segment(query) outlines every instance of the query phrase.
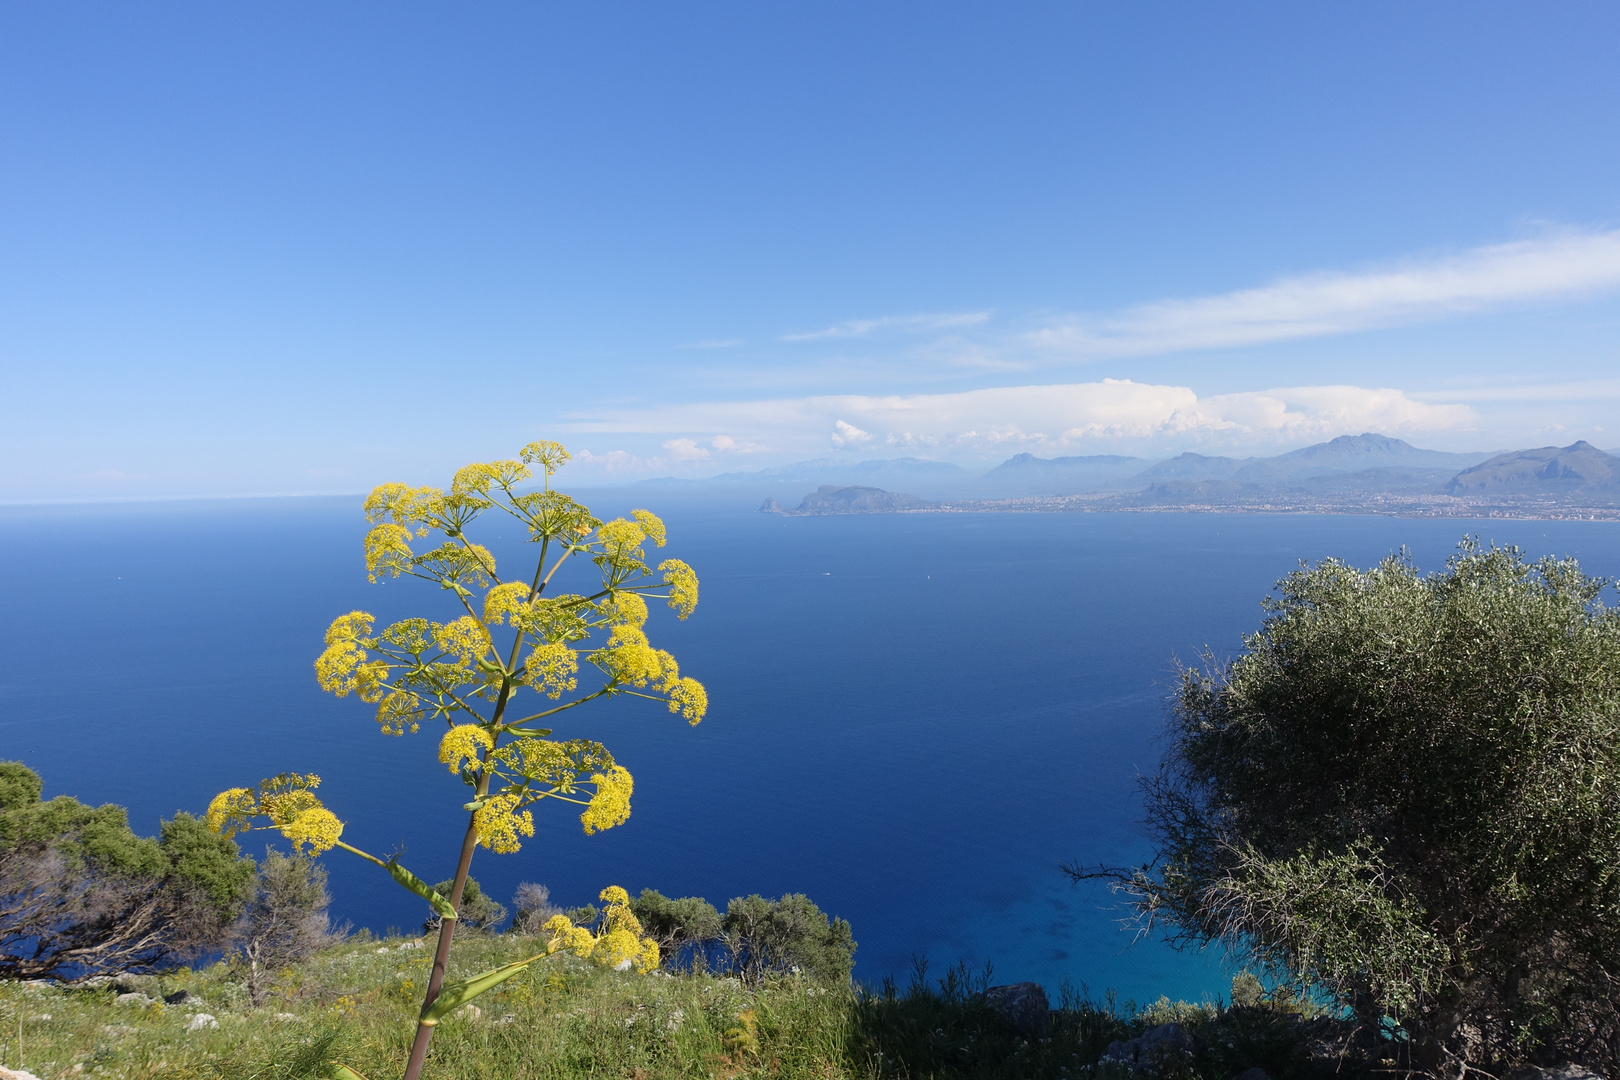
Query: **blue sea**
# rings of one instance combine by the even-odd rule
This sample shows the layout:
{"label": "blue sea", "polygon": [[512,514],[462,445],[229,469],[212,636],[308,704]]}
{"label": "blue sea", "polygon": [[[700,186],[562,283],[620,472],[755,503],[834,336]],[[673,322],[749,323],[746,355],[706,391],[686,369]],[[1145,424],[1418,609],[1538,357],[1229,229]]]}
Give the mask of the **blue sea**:
{"label": "blue sea", "polygon": [[[1136,777],[1155,768],[1177,664],[1236,654],[1273,583],[1303,561],[1338,556],[1364,566],[1405,545],[1425,569],[1439,568],[1465,532],[1539,553],[1575,554],[1591,573],[1620,576],[1620,526],[1609,523],[1196,514],[925,515],[782,518],[737,505],[644,493],[638,502],[666,516],[672,554],[694,565],[702,580],[702,604],[685,624],[658,606],[648,630],[709,688],[711,714],[695,729],[650,702],[623,699],[574,713],[558,735],[600,738],[637,777],[633,816],[624,827],[587,838],[566,806],[540,812],[537,835],[518,855],[478,854],[473,873],[502,901],[521,880],[544,882],[562,903],[586,903],[608,883],[713,899],[801,891],[854,926],[860,979],[904,974],[919,955],[935,965],[993,962],[996,981],[1071,982],[1140,999],[1221,995],[1232,973],[1218,953],[1178,953],[1155,939],[1135,940],[1107,889],[1072,886],[1058,868],[1065,861],[1126,863],[1145,857]],[[181,808],[200,813],[215,792],[285,770],[316,771],[353,844],[401,859],[429,881],[450,875],[464,822],[465,789],[435,761],[436,733],[383,737],[362,704],[319,693],[311,668],[330,618],[359,607],[385,618],[450,615],[446,594],[421,583],[367,585],[361,561],[359,499],[347,497],[0,508],[0,591],[6,639],[0,651],[0,756],[21,759],[44,774],[48,793],[123,804],[144,833]],[[379,931],[417,926],[422,905],[369,865],[337,851],[328,856],[336,918]],[[490,543],[510,569],[531,549],[497,523]],[[632,506],[625,490],[598,494],[591,505],[612,514]]]}

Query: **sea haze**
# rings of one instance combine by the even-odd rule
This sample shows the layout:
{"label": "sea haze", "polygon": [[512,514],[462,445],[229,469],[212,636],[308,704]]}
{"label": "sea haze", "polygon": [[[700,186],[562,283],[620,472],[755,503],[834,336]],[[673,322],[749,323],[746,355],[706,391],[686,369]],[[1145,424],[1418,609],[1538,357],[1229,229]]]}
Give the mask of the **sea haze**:
{"label": "sea haze", "polygon": [[[585,838],[570,807],[542,808],[537,836],[517,856],[478,855],[474,874],[502,901],[522,879],[547,883],[559,901],[582,904],[608,883],[711,898],[799,891],[854,924],[860,979],[903,974],[916,954],[936,964],[993,961],[999,981],[1082,982],[1138,998],[1217,995],[1230,977],[1217,956],[1177,953],[1152,940],[1133,943],[1107,890],[1071,887],[1057,869],[1062,860],[1127,862],[1144,857],[1136,776],[1154,767],[1176,661],[1237,652],[1273,582],[1303,560],[1338,555],[1363,566],[1406,544],[1426,570],[1439,567],[1465,531],[1541,553],[1576,554],[1591,573],[1620,575],[1620,526],[1612,523],[1153,513],[914,515],[785,518],[753,512],[758,495],[717,504],[642,492],[670,524],[669,554],[688,560],[702,577],[702,604],[686,624],[657,607],[649,631],[710,689],[711,715],[695,729],[648,701],[621,700],[578,712],[557,734],[601,738],[637,777],[633,817],[623,828]],[[412,614],[448,618],[447,594],[420,583],[366,584],[357,498],[0,509],[0,562],[9,645],[0,655],[0,753],[41,770],[49,793],[123,804],[144,833],[180,808],[200,812],[214,792],[284,770],[316,771],[351,843],[401,859],[429,881],[448,876],[463,825],[464,790],[435,760],[436,731],[398,739],[379,735],[365,705],[320,694],[311,666],[331,617],[361,607],[386,620]],[[336,917],[379,930],[418,925],[422,906],[373,868],[340,853],[329,855]],[[509,570],[527,550],[513,529],[496,523],[492,545]],[[592,502],[611,513],[628,508],[622,490]]]}

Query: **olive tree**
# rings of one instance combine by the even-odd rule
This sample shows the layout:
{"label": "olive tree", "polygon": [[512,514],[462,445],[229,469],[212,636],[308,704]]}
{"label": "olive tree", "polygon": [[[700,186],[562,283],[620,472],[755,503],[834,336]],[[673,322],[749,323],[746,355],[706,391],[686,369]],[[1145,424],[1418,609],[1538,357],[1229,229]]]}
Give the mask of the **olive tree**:
{"label": "olive tree", "polygon": [[1185,945],[1220,941],[1354,1012],[1368,1038],[1415,1070],[1438,1074],[1574,1060],[1612,1074],[1620,1064],[1620,614],[1599,600],[1605,586],[1568,559],[1527,560],[1518,550],[1465,542],[1443,572],[1424,576],[1404,554],[1364,571],[1331,559],[1282,580],[1260,627],[1236,661],[1185,673],[1173,712],[1170,753],[1145,788],[1156,859],[1137,871],[1067,869],[1076,877],[1112,877],[1129,893],[1141,916]]}

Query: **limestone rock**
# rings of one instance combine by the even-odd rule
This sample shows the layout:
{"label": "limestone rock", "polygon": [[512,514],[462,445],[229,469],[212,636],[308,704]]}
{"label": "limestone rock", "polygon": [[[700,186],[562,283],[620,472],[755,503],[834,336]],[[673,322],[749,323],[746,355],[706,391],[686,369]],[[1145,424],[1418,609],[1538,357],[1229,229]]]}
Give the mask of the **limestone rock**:
{"label": "limestone rock", "polygon": [[135,992],[120,993],[114,998],[115,1003],[121,1006],[132,1007],[147,1007],[157,1003],[154,999],[143,993]]}
{"label": "limestone rock", "polygon": [[19,1069],[13,1070],[0,1065],[0,1080],[40,1080],[33,1073]]}
{"label": "limestone rock", "polygon": [[218,1028],[218,1020],[210,1014],[204,1013],[196,1013],[186,1025],[187,1032],[193,1032],[207,1028]]}
{"label": "limestone rock", "polygon": [[1112,1041],[1099,1061],[1103,1062],[1116,1062],[1138,1070],[1156,1073],[1179,1058],[1191,1055],[1195,1048],[1192,1036],[1181,1024],[1172,1023],[1151,1027],[1136,1039]]}
{"label": "limestone rock", "polygon": [[1007,1018],[1020,1032],[1030,1037],[1045,1038],[1051,1035],[1051,1009],[1043,988],[1038,983],[1024,982],[988,988],[982,996],[987,1006]]}
{"label": "limestone rock", "polygon": [[1572,1064],[1555,1068],[1529,1067],[1513,1073],[1511,1080],[1605,1080],[1601,1074],[1581,1066]]}

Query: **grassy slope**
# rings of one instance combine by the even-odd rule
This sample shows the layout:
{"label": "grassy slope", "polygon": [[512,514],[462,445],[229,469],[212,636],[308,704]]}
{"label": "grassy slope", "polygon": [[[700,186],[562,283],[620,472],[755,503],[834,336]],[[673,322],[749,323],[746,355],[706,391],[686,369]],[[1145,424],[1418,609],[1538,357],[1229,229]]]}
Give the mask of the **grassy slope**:
{"label": "grassy slope", "polygon": [[[1281,1037],[1288,1018],[1162,1003],[1146,1010],[1112,1009],[1069,998],[1049,1040],[1026,1040],[973,998],[974,985],[959,970],[934,983],[916,979],[908,993],[863,995],[848,987],[821,987],[789,977],[753,991],[725,977],[616,974],[568,957],[552,957],[477,1002],[479,1016],[465,1010],[440,1024],[425,1076],[439,1080],[558,1078],[774,1077],[825,1080],[889,1077],[1075,1077],[1109,1070],[1091,1068],[1109,1041],[1174,1018],[1204,1029],[1209,1050],[1185,1073],[1218,1080],[1257,1063],[1278,1077],[1301,1070],[1296,1036]],[[377,941],[363,936],[338,945],[282,975],[275,1000],[260,1009],[249,1008],[238,978],[224,966],[123,982],[155,998],[185,988],[194,999],[178,1006],[117,1004],[116,988],[82,989],[0,983],[0,1059],[17,1067],[17,1019],[22,1018],[23,1063],[40,1077],[209,1078],[244,1079],[318,1077],[325,1061],[342,1061],[374,1080],[398,1076],[431,956],[412,939]],[[450,976],[468,974],[535,951],[533,939],[475,936],[458,943]],[[186,1030],[197,1012],[215,1016],[218,1026]]]}

